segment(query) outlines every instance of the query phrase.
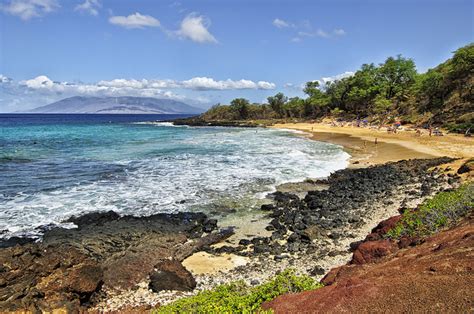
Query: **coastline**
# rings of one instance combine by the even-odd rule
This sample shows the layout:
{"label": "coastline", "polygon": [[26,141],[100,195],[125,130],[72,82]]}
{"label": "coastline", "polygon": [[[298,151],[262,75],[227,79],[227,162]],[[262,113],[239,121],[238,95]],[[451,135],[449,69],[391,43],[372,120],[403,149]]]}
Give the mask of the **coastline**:
{"label": "coastline", "polygon": [[[147,235],[141,244],[141,250],[138,255],[136,249],[129,249],[129,244],[121,244],[127,257],[123,262],[135,264],[143,268],[143,262],[150,268],[157,259],[167,259],[172,257],[184,266],[179,272],[190,272],[186,278],[193,277],[196,282],[195,291],[171,291],[166,289],[156,293],[151,292],[146,268],[135,280],[136,286],[123,289],[103,289],[101,276],[94,282],[95,286],[90,293],[90,302],[96,310],[119,310],[154,306],[158,304],[164,304],[231,281],[243,280],[252,286],[263,283],[278,272],[288,268],[295,268],[299,274],[308,274],[318,280],[332,268],[347,263],[351,257],[351,244],[362,240],[381,221],[398,214],[398,210],[404,206],[413,207],[434,193],[457,185],[457,181],[451,184],[444,172],[427,170],[453,160],[436,160],[404,161],[388,167],[387,162],[411,158],[433,158],[444,154],[440,151],[429,155],[422,146],[411,150],[409,140],[403,145],[385,139],[380,132],[363,135],[359,134],[350,135],[351,128],[337,129],[333,132],[324,132],[324,127],[316,128],[314,124],[282,124],[274,127],[299,130],[310,133],[313,127],[312,139],[342,145],[352,156],[350,167],[339,171],[323,180],[295,183],[295,187],[287,186],[287,190],[273,193],[270,205],[256,217],[254,222],[263,233],[251,233],[242,238],[243,232],[222,235],[218,240],[213,233],[206,235],[210,240],[203,244],[199,241],[209,232],[218,228],[227,227],[224,221],[199,216],[198,231],[194,228],[184,229],[181,235],[172,241],[177,236],[175,231],[156,236],[149,222],[150,217],[130,218],[132,223],[122,220],[125,233],[129,233],[130,226],[137,226],[132,234],[153,233],[153,239]],[[94,241],[97,247],[108,246],[108,239],[103,239],[103,226],[87,220],[90,231],[80,231],[79,239],[86,238]],[[115,265],[115,243],[106,255],[105,262],[100,261],[94,268],[108,270],[111,258]],[[151,250],[155,242],[164,247],[171,243],[172,251],[165,255]],[[378,145],[366,145],[366,150],[361,150],[361,146],[373,135],[381,136]],[[54,235],[49,242],[56,251],[72,244],[61,242],[59,246]],[[88,252],[83,252],[83,244],[71,243],[88,258],[84,267],[97,262],[89,260]],[[301,195],[295,190],[299,184],[307,185]],[[183,255],[183,248],[191,243],[193,247],[188,249],[189,254]],[[16,260],[16,251],[11,248],[11,259]],[[324,206],[313,207],[312,203],[320,201]],[[138,276],[130,267],[128,275]],[[428,186],[428,192],[422,194],[423,186]],[[158,229],[169,228],[164,225],[159,222]],[[107,271],[103,272],[107,283]]]}
{"label": "coastline", "polygon": [[[459,158],[463,160],[474,156],[474,138],[467,138],[457,134],[447,134],[443,136],[436,136],[430,137],[426,131],[417,137],[414,130],[403,130],[395,134],[389,133],[384,129],[378,129],[348,126],[335,126],[325,123],[284,123],[270,126],[271,128],[299,130],[311,134],[310,138],[343,146],[346,151],[352,156],[350,167],[357,167],[375,165],[406,159],[421,158],[432,158],[445,156],[455,158]],[[374,143],[377,138],[377,144]]]}

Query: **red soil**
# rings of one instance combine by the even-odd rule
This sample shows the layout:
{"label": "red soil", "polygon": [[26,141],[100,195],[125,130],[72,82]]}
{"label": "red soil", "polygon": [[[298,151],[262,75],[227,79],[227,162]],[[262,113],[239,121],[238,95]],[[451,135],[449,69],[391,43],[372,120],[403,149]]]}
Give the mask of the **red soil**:
{"label": "red soil", "polygon": [[373,259],[361,265],[349,264],[332,270],[322,281],[327,285],[320,289],[301,293],[284,295],[264,304],[263,309],[271,308],[277,313],[317,313],[352,312],[356,313],[385,312],[465,313],[474,311],[474,219],[471,217],[456,227],[433,236],[420,245],[392,252],[393,247],[382,241],[374,241],[366,246],[372,246],[382,242],[385,249],[378,259]]}

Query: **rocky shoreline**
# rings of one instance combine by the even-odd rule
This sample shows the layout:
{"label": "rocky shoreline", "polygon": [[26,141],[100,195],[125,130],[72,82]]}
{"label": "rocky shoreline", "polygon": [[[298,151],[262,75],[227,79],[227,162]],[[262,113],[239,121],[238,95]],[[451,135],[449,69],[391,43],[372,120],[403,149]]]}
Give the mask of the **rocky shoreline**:
{"label": "rocky shoreline", "polygon": [[[33,312],[48,311],[59,308],[70,310],[86,309],[106,298],[108,293],[135,288],[144,282],[155,292],[162,291],[163,287],[190,291],[196,285],[191,275],[178,263],[204,246],[221,241],[232,234],[232,230],[223,230],[215,232],[217,222],[200,213],[161,214],[145,217],[120,216],[113,212],[89,214],[67,220],[79,226],[74,229],[54,228],[45,232],[42,241],[15,245],[0,250],[0,311],[29,310]],[[175,279],[179,275],[180,280]]]}
{"label": "rocky shoreline", "polygon": [[[472,288],[474,277],[474,223],[473,207],[464,206],[465,212],[457,218],[453,225],[427,236],[403,236],[399,238],[386,238],[387,232],[396,228],[403,215],[394,216],[379,223],[365,239],[356,247],[349,263],[331,269],[320,281],[324,286],[322,288],[301,293],[283,295],[263,304],[262,308],[266,310],[271,309],[276,313],[299,313],[303,307],[306,312],[325,313],[358,312],[383,312],[390,309],[405,313],[431,312],[454,313],[471,312],[474,304],[474,292]],[[471,182],[470,188],[471,192],[474,187]]]}
{"label": "rocky shoreline", "polygon": [[[271,195],[272,202],[261,207],[269,215],[270,223],[266,228],[270,236],[241,239],[238,245],[224,241],[234,232],[228,229],[217,231],[219,222],[201,213],[162,214],[145,217],[120,216],[114,212],[90,214],[69,220],[79,227],[75,229],[54,228],[45,232],[42,242],[23,243],[17,240],[16,245],[0,249],[0,311],[28,309],[32,311],[51,310],[56,308],[77,309],[117,310],[127,308],[149,308],[227,282],[242,279],[252,285],[261,283],[278,272],[290,267],[319,279],[332,267],[343,264],[351,258],[351,252],[379,222],[399,213],[399,209],[412,208],[434,193],[460,185],[458,176],[444,173],[439,166],[451,162],[451,158],[402,161],[358,169],[346,169],[335,172],[325,180],[310,182],[315,188],[304,196],[285,192],[276,192]],[[217,256],[226,254],[245,258],[246,265],[213,274],[194,274],[183,267],[181,262],[199,250]]]}
{"label": "rocky shoreline", "polygon": [[248,128],[259,127],[264,127],[265,125],[257,123],[250,121],[244,121],[222,120],[215,120],[211,121],[203,119],[201,116],[199,116],[181,119],[176,119],[169,121],[164,122],[170,122],[176,125],[183,125],[196,127],[197,126],[210,126],[231,127],[244,127]]}

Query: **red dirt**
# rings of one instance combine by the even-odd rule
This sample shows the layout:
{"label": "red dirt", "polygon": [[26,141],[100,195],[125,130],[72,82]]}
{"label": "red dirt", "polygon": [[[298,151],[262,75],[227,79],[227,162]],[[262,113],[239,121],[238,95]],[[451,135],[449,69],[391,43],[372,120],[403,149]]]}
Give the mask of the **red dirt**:
{"label": "red dirt", "polygon": [[333,269],[323,280],[327,286],[317,290],[281,296],[263,305],[264,310],[271,308],[277,313],[314,313],[355,312],[359,313],[376,312],[408,312],[466,313],[474,311],[474,219],[471,217],[456,227],[433,236],[420,245],[400,250],[387,256],[382,257],[374,263],[359,265],[352,264]]}

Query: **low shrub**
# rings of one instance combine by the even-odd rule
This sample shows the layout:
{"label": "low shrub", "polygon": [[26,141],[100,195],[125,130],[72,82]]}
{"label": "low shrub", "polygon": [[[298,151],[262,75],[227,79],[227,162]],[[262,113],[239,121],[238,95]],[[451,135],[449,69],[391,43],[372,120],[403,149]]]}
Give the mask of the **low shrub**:
{"label": "low shrub", "polygon": [[474,208],[474,182],[470,182],[462,186],[455,190],[443,192],[439,193],[432,198],[425,201],[415,210],[405,212],[397,225],[386,234],[387,238],[398,239],[403,236],[416,237],[424,237],[439,231],[441,229],[452,225]]}
{"label": "low shrub", "polygon": [[194,296],[180,299],[170,304],[160,307],[152,312],[155,314],[164,313],[263,313],[260,307],[263,302],[271,300],[280,295],[288,293],[294,293],[318,288],[323,286],[308,276],[297,276],[294,270],[290,269],[279,274],[268,282],[254,287],[250,287],[242,281],[233,282],[228,284],[220,285],[211,290],[203,291]]}

